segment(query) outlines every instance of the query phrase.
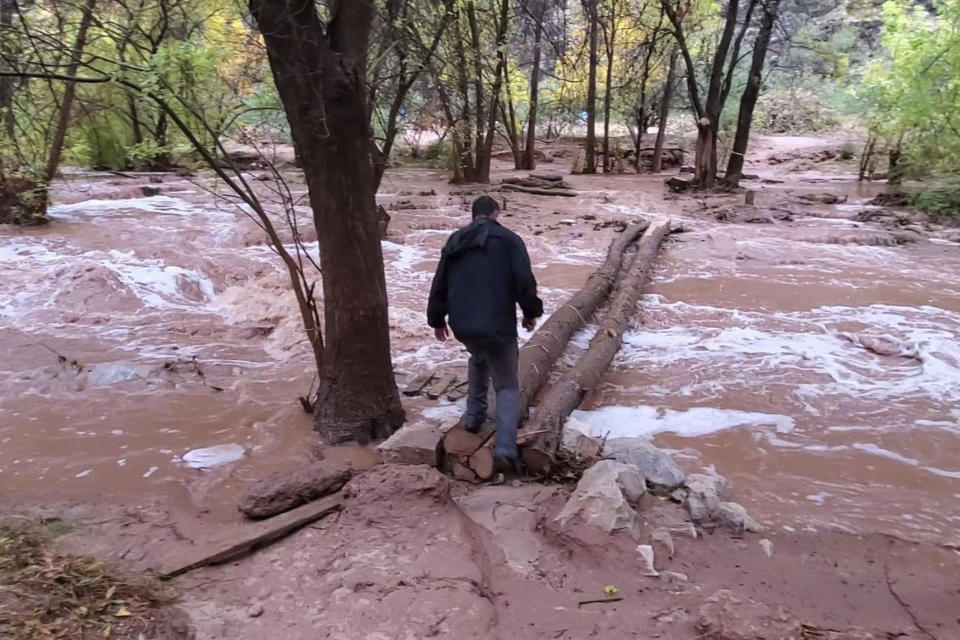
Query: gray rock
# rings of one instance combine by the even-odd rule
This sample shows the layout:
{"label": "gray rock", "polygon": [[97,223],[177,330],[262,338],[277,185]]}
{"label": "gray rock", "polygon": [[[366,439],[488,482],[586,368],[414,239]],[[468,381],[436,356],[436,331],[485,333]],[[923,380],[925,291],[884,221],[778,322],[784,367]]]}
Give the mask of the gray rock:
{"label": "gray rock", "polygon": [[437,466],[442,436],[441,430],[431,425],[415,424],[403,427],[381,444],[377,448],[383,462],[389,464],[424,465]]}
{"label": "gray rock", "polygon": [[686,503],[689,512],[693,521],[710,521],[726,496],[727,490],[727,481],[723,476],[702,474],[690,474],[685,481],[688,492]]}
{"label": "gray rock", "polygon": [[669,583],[685,583],[689,581],[688,575],[680,572],[664,571],[660,571],[659,575],[662,581]]}
{"label": "gray rock", "polygon": [[578,518],[588,525],[609,533],[625,530],[632,532],[637,527],[638,515],[631,505],[636,503],[645,492],[645,482],[642,474],[636,467],[611,460],[602,460],[591,467],[584,473],[573,493],[555,520],[562,527],[574,518]]}
{"label": "gray rock", "polygon": [[698,637],[716,640],[799,640],[801,636],[800,624],[783,610],[775,610],[766,605],[751,599],[739,596],[731,591],[724,589],[715,593],[701,606],[696,627]]}
{"label": "gray rock", "polygon": [[161,191],[160,188],[150,185],[141,185],[141,191],[145,197],[150,197],[154,196],[159,195]]}
{"label": "gray rock", "polygon": [[264,610],[262,604],[257,603],[250,606],[247,611],[247,615],[251,618],[255,618],[259,617],[263,614]]}
{"label": "gray rock", "polygon": [[685,479],[685,475],[669,454],[651,444],[648,440],[641,438],[617,438],[605,442],[604,453],[615,460],[636,466],[641,470],[648,484],[652,487],[668,490],[682,485]]}
{"label": "gray rock", "polygon": [[238,509],[249,517],[256,519],[271,517],[340,490],[353,475],[353,471],[349,465],[327,461],[316,461],[288,470],[274,473],[257,482],[238,499]]}
{"label": "gray rock", "polygon": [[720,502],[717,508],[712,515],[714,520],[725,526],[741,531],[745,531],[756,533],[763,531],[763,526],[749,515],[746,509],[738,503],[732,502]]}

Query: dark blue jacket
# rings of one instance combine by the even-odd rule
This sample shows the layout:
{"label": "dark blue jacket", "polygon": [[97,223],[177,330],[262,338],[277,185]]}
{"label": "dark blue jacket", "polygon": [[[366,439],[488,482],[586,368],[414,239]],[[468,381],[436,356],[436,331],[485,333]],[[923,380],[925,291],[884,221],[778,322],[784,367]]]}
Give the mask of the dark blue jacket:
{"label": "dark blue jacket", "polygon": [[495,341],[511,340],[517,337],[516,304],[520,306],[525,318],[533,319],[543,315],[543,303],[537,296],[537,286],[525,245],[519,236],[488,217],[480,217],[464,228],[452,234],[445,245],[431,288],[427,312],[429,325],[434,328],[445,328],[449,315],[449,323],[455,337],[462,342]]}

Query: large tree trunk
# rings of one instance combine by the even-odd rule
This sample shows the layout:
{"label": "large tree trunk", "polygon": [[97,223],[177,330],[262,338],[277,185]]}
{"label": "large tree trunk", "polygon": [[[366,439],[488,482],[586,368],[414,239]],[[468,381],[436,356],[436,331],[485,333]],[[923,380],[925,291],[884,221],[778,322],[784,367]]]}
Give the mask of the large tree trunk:
{"label": "large tree trunk", "polygon": [[541,55],[541,43],[543,27],[544,9],[543,0],[539,0],[538,5],[538,11],[535,17],[536,21],[533,60],[530,79],[529,110],[523,168],[527,170],[534,170],[536,166],[535,152],[536,148],[536,135]]}
{"label": "large tree trunk", "polygon": [[475,139],[474,145],[476,158],[473,164],[476,168],[477,180],[482,181],[482,173],[484,138],[484,128],[485,124],[482,61],[482,55],[480,40],[480,29],[477,20],[474,2],[468,1],[466,7],[471,39],[474,73],[474,88],[475,98],[474,102],[475,122],[473,127]]}
{"label": "large tree trunk", "polygon": [[[0,80],[0,132],[11,141],[15,136],[15,124],[13,106],[14,78],[10,76],[2,76]],[[13,55],[8,46],[12,41],[13,18],[16,8],[16,0],[0,0],[0,55],[4,56]],[[0,158],[0,172],[2,172],[2,158]]]}
{"label": "large tree trunk", "polygon": [[738,120],[734,143],[728,162],[724,182],[730,186],[737,186],[742,175],[754,109],[760,92],[763,68],[772,33],[777,17],[779,0],[766,0],[763,4],[763,13],[758,34],[754,44],[750,69],[745,88],[740,101]]}
{"label": "large tree trunk", "polygon": [[611,17],[608,33],[608,42],[606,43],[607,65],[605,76],[604,111],[603,152],[603,172],[607,174],[611,169],[610,144],[610,121],[612,102],[612,86],[613,64],[616,33],[616,15]]}
{"label": "large tree trunk", "polygon": [[709,189],[715,186],[717,170],[717,133],[713,123],[719,119],[703,117],[698,124],[698,133],[695,150],[694,181],[700,189]]}
{"label": "large tree trunk", "polygon": [[583,174],[596,174],[596,100],[598,53],[598,23],[597,0],[582,0],[588,23],[589,53],[589,68],[586,109],[587,115],[587,129],[585,145],[585,160]]}
{"label": "large tree trunk", "polygon": [[320,247],[320,263],[323,276],[325,343],[315,415],[316,428],[327,441],[338,442],[353,439],[364,441],[388,435],[403,422],[403,412],[392,371],[385,281],[375,199],[374,143],[369,125],[366,74],[368,39],[373,17],[373,5],[365,2],[332,2],[328,24],[321,24],[313,0],[250,0],[250,9],[263,35],[276,85],[301,156]]}
{"label": "large tree trunk", "polygon": [[651,224],[641,239],[636,254],[628,270],[619,280],[610,307],[588,349],[575,365],[554,384],[538,404],[535,417],[524,429],[532,440],[522,442],[522,454],[528,470],[535,474],[546,475],[554,465],[566,418],[580,403],[586,393],[595,388],[610,365],[621,346],[622,335],[636,315],[637,302],[650,273],[662,240],[669,230],[669,219]]}
{"label": "large tree trunk", "polygon": [[[65,84],[64,94],[58,106],[58,116],[48,154],[44,176],[46,183],[50,183],[56,175],[59,165],[70,119],[71,112],[76,92],[76,82],[68,80]],[[67,78],[76,76],[86,44],[87,34],[93,18],[96,0],[87,0],[82,10],[81,20],[71,53],[71,58],[66,71]]]}
{"label": "large tree trunk", "polygon": [[673,89],[676,66],[676,53],[674,52],[670,58],[667,78],[663,90],[660,107],[658,126],[651,169],[652,173],[660,173],[662,169],[662,153],[666,132],[666,127],[669,115],[670,107],[673,95]]}

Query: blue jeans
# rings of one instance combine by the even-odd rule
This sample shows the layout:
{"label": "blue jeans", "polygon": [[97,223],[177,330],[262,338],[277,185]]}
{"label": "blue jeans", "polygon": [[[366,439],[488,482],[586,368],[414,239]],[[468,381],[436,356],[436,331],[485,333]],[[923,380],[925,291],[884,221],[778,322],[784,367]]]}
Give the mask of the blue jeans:
{"label": "blue jeans", "polygon": [[469,343],[465,345],[470,355],[468,366],[468,390],[466,424],[469,429],[474,430],[481,428],[487,417],[487,395],[489,381],[492,377],[496,398],[496,409],[495,416],[497,426],[494,447],[494,456],[513,459],[518,457],[516,438],[519,416],[518,343],[514,340],[499,342]]}

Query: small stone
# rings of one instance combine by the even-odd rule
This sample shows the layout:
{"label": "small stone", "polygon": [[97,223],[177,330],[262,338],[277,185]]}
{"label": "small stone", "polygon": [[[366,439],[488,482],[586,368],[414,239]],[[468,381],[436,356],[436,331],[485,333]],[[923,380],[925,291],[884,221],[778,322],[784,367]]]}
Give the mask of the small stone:
{"label": "small stone", "polygon": [[659,571],[660,577],[664,582],[673,583],[685,583],[689,581],[689,577],[684,573],[668,571]]}
{"label": "small stone", "polygon": [[771,558],[773,553],[773,543],[769,540],[764,538],[759,541],[760,546],[769,559]]}
{"label": "small stone", "polygon": [[263,605],[259,603],[255,603],[249,607],[247,611],[247,615],[251,618],[258,618],[264,613],[264,609]]}
{"label": "small stone", "polygon": [[555,520],[562,526],[575,517],[581,520],[588,525],[608,533],[624,530],[633,532],[637,525],[637,514],[631,505],[636,503],[645,491],[644,479],[639,470],[632,466],[610,460],[602,460],[591,467],[583,474],[574,491]]}
{"label": "small stone", "polygon": [[643,571],[642,575],[650,577],[656,577],[660,575],[656,569],[654,564],[655,560],[655,555],[652,546],[648,545],[638,545],[637,550],[643,562]]}
{"label": "small stone", "polygon": [[671,534],[669,530],[665,528],[661,528],[654,530],[651,534],[651,540],[663,544],[667,549],[669,558],[673,557],[675,553],[675,545]]}
{"label": "small stone", "polygon": [[142,194],[146,197],[152,197],[160,194],[160,190],[158,187],[147,185],[141,187]]}

